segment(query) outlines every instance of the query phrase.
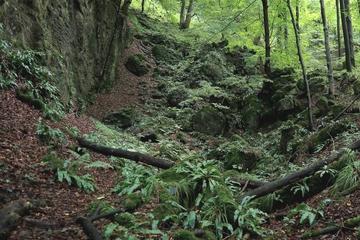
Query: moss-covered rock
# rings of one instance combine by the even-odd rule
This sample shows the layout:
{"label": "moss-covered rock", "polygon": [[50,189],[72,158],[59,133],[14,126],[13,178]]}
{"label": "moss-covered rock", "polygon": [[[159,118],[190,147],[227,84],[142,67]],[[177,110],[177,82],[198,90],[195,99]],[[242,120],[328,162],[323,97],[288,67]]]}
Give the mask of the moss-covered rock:
{"label": "moss-covered rock", "polygon": [[167,47],[167,46],[159,44],[156,44],[152,49],[152,53],[156,60],[158,61],[162,61],[168,63],[172,63],[180,60],[181,59],[181,55],[179,53],[172,49]]}
{"label": "moss-covered rock", "polygon": [[130,213],[126,212],[125,213],[121,213],[119,214],[115,217],[115,221],[120,225],[125,227],[129,227],[129,228],[134,226],[136,221],[136,219],[134,215]]}
{"label": "moss-covered rock", "polygon": [[125,64],[126,67],[129,71],[137,76],[142,76],[148,73],[149,72],[149,68],[145,60],[145,59],[144,55],[140,54],[135,54],[137,55],[133,55],[128,58]]}
{"label": "moss-covered rock", "polygon": [[183,86],[178,86],[180,87],[176,87],[169,90],[166,97],[167,99],[167,103],[172,107],[177,107],[179,104],[187,99],[189,95],[187,89]]}
{"label": "moss-covered rock", "polygon": [[177,230],[174,234],[173,239],[176,240],[199,240],[195,235],[194,233],[188,230]]}
{"label": "moss-covered rock", "polygon": [[233,169],[234,165],[238,170],[240,166],[240,168],[245,171],[249,171],[255,168],[257,163],[261,158],[261,153],[258,148],[248,147],[246,148],[238,149],[234,148],[230,151],[226,153],[224,164],[224,168],[228,170]]}
{"label": "moss-covered rock", "polygon": [[210,135],[216,136],[224,133],[226,129],[227,125],[227,121],[225,115],[221,112],[213,107],[209,106],[205,106],[193,115],[191,122],[192,122],[192,126],[194,131],[200,132],[205,134]]}
{"label": "moss-covered rock", "polygon": [[104,123],[110,125],[112,125],[116,127],[121,129],[125,129],[131,127],[136,121],[136,114],[134,110],[130,108],[128,108],[120,111],[111,113],[106,116],[103,120]]}
{"label": "moss-covered rock", "polygon": [[123,204],[125,209],[128,211],[130,211],[134,210],[143,204],[143,201],[141,195],[138,193],[131,193],[133,194],[129,194],[125,199]]}
{"label": "moss-covered rock", "polygon": [[[76,97],[85,97],[91,90],[110,85],[114,80],[117,74],[116,70],[122,53],[130,38],[130,30],[123,18],[119,21],[113,42],[111,40],[114,30],[115,14],[117,1],[113,0],[106,1],[95,0],[90,3],[84,0],[70,1],[39,1],[3,0],[0,5],[0,20],[4,30],[3,35],[13,41],[16,46],[42,51],[46,51],[42,59],[56,76],[56,86],[60,89],[62,100],[67,102],[71,99],[76,101]],[[103,67],[106,61],[108,66]]]}
{"label": "moss-covered rock", "polygon": [[298,149],[302,152],[314,153],[316,151],[317,147],[321,145],[326,143],[328,140],[336,137],[340,134],[346,131],[349,127],[349,125],[347,121],[338,121],[327,126],[314,133],[306,139],[304,143],[299,146]]}

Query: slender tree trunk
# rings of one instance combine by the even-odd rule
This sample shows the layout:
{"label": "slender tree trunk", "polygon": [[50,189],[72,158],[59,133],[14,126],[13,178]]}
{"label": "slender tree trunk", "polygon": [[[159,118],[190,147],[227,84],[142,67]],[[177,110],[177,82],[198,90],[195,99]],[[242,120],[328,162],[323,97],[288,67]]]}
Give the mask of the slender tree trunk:
{"label": "slender tree trunk", "polygon": [[287,0],[287,3],[291,18],[294,30],[298,55],[299,61],[301,66],[303,79],[306,89],[307,98],[308,106],[308,113],[309,129],[312,130],[314,129],[313,116],[312,117],[311,96],[310,89],[308,81],[307,76],[306,70],[302,54],[300,38],[299,37],[299,32],[297,28],[297,24],[293,12],[291,5],[291,0]]}
{"label": "slender tree trunk", "polygon": [[331,56],[329,38],[328,26],[327,22],[326,13],[324,4],[324,0],[320,0],[321,12],[323,26],[324,34],[324,38],[325,50],[328,73],[329,89],[329,93],[332,97],[334,94],[335,88],[334,86],[333,69]]}
{"label": "slender tree trunk", "polygon": [[340,5],[341,21],[342,25],[344,42],[345,50],[345,62],[347,71],[350,72],[352,71],[351,55],[350,46],[349,36],[347,26],[347,22],[345,14],[346,14],[346,10],[344,0],[340,0]]}
{"label": "slender tree trunk", "polygon": [[179,24],[181,29],[182,27],[183,26],[185,22],[186,12],[185,13],[186,9],[186,0],[181,0],[180,16],[180,22]]}
{"label": "slender tree trunk", "polygon": [[360,0],[357,0],[358,10],[360,16]]}
{"label": "slender tree trunk", "polygon": [[345,15],[347,27],[349,39],[350,55],[352,66],[355,67],[355,56],[354,52],[353,35],[352,21],[351,18],[350,5],[349,0],[344,0],[345,10]]}
{"label": "slender tree trunk", "polygon": [[145,7],[145,0],[142,0],[141,5],[141,12],[144,13]]}
{"label": "slender tree trunk", "polygon": [[341,52],[341,18],[340,13],[339,0],[336,0],[336,10],[337,26],[337,38],[338,52],[338,56],[340,59],[342,55]]}
{"label": "slender tree trunk", "polygon": [[264,69],[265,67],[265,73],[268,75],[270,75],[271,71],[271,55],[270,36],[269,20],[268,9],[268,0],[262,0],[263,10],[264,27],[265,41],[265,64]]}
{"label": "slender tree trunk", "polygon": [[300,32],[300,23],[299,25],[300,19],[300,5],[299,0],[296,0],[296,26],[298,30],[299,34]]}
{"label": "slender tree trunk", "polygon": [[184,23],[181,27],[183,29],[188,29],[190,26],[191,21],[193,16],[194,4],[194,0],[190,0],[189,3],[187,11],[186,16]]}

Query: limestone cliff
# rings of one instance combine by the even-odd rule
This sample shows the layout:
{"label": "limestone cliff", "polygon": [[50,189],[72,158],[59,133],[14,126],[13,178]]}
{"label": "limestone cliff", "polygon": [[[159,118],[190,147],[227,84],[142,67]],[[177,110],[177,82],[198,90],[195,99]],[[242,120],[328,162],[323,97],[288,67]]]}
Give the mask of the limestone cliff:
{"label": "limestone cliff", "polygon": [[0,0],[0,22],[3,26],[5,37],[10,38],[15,44],[23,47],[37,50],[45,53],[44,60],[56,75],[57,84],[62,94],[63,99],[67,101],[77,96],[84,96],[94,89],[110,85],[115,78],[117,73],[116,69],[123,50],[129,38],[129,32],[126,19],[118,10],[119,1],[115,0]]}

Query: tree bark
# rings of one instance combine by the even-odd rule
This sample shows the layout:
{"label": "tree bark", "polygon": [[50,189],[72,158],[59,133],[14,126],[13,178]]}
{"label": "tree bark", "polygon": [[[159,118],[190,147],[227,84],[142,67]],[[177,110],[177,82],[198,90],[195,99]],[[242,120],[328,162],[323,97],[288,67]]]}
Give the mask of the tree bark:
{"label": "tree bark", "polygon": [[[307,167],[301,170],[297,171],[277,180],[265,184],[260,187],[247,192],[239,198],[241,200],[248,196],[253,196],[255,199],[260,197],[276,191],[282,188],[297,182],[300,180],[312,175],[316,172],[322,169],[324,166],[334,162],[341,157],[345,150],[342,150],[336,154],[334,154],[327,158],[323,160],[318,161]],[[352,144],[348,147],[349,149],[356,150],[360,148],[360,139]]]}
{"label": "tree bark", "polygon": [[180,20],[179,25],[181,29],[184,24],[186,15],[186,0],[181,0],[180,16]]}
{"label": "tree bark", "polygon": [[265,73],[269,76],[271,73],[271,55],[270,36],[269,18],[268,9],[268,0],[262,0],[263,12],[264,27],[265,43],[265,66],[264,64]]}
{"label": "tree bark", "polygon": [[336,0],[336,11],[337,27],[337,38],[338,52],[338,56],[340,59],[342,55],[341,52],[341,18],[340,13],[339,0]]}
{"label": "tree bark", "polygon": [[296,0],[296,26],[299,33],[300,35],[300,5],[299,0]]}
{"label": "tree bark", "polygon": [[345,50],[345,60],[346,70],[349,72],[353,71],[352,70],[351,55],[350,44],[348,28],[346,17],[346,13],[345,2],[344,0],[339,0],[340,2],[341,23],[342,23],[343,34]]}
{"label": "tree bark", "polygon": [[194,5],[194,0],[190,0],[189,3],[187,10],[185,19],[183,23],[180,27],[182,29],[188,29],[190,26],[193,15]]}
{"label": "tree bark", "polygon": [[145,7],[145,0],[142,0],[141,5],[141,12],[144,13]]}
{"label": "tree bark", "polygon": [[345,14],[347,29],[349,38],[350,56],[352,66],[355,67],[355,58],[354,47],[353,34],[353,30],[351,17],[350,6],[349,0],[344,0],[345,10]]}
{"label": "tree bark", "polygon": [[348,219],[344,222],[342,224],[338,224],[326,227],[322,229],[308,232],[304,233],[301,239],[306,239],[318,237],[322,235],[335,233],[345,228],[351,229],[355,227],[360,225],[360,216],[356,216],[356,217]]}
{"label": "tree bark", "polygon": [[325,53],[326,55],[327,68],[328,72],[327,73],[329,85],[329,93],[332,97],[334,95],[335,91],[334,81],[333,72],[333,68],[331,56],[330,47],[329,34],[328,25],[327,21],[325,8],[324,4],[324,0],[320,0],[321,13],[323,26],[324,36]]}
{"label": "tree bark", "polygon": [[314,129],[314,125],[313,121],[312,110],[311,103],[312,105],[310,89],[308,81],[307,76],[306,70],[302,54],[301,45],[299,34],[299,33],[291,5],[291,0],[287,0],[287,3],[291,18],[294,30],[298,55],[299,61],[301,66],[303,79],[306,89],[308,108],[308,113],[309,129],[312,130]]}
{"label": "tree bark", "polygon": [[152,156],[136,152],[132,152],[121,149],[117,149],[104,146],[88,141],[87,140],[82,138],[77,138],[78,142],[80,146],[102,154],[108,156],[114,156],[124,158],[138,162],[140,162],[153,166],[163,169],[167,169],[173,166],[174,166],[174,162],[159,158],[156,158]]}

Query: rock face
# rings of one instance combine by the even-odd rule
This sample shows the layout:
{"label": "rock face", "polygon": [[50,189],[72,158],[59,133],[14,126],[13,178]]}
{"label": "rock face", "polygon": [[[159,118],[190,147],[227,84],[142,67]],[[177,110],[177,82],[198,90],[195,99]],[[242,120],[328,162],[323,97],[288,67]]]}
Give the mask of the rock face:
{"label": "rock face", "polygon": [[129,32],[127,28],[126,19],[117,13],[116,5],[119,1],[113,0],[83,0],[61,1],[27,0],[1,0],[0,5],[0,22],[4,27],[3,37],[13,40],[15,45],[40,51],[45,53],[44,60],[55,74],[59,88],[65,101],[69,100],[74,96],[85,96],[92,89],[107,86],[114,80],[119,59],[129,37]]}
{"label": "rock face", "polygon": [[201,108],[197,113],[195,113],[192,119],[192,122],[193,130],[206,134],[215,136],[218,135],[222,134],[225,130],[226,126],[226,118],[224,114],[216,109],[212,107],[208,106]]}

